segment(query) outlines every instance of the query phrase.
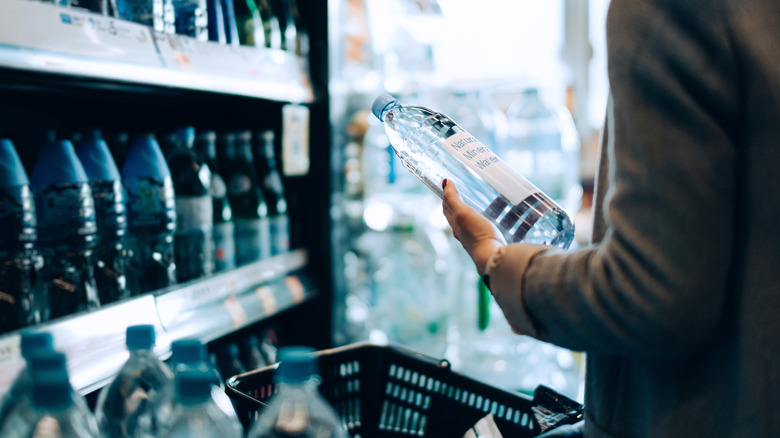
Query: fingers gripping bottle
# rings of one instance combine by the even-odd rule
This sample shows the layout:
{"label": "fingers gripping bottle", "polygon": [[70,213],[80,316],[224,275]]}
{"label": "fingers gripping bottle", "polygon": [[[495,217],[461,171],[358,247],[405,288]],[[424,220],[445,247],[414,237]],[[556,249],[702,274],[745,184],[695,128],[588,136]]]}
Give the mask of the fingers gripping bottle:
{"label": "fingers gripping bottle", "polygon": [[492,151],[444,114],[419,106],[405,106],[389,95],[381,95],[373,102],[372,111],[377,118],[384,123],[391,145],[404,166],[440,197],[443,195],[442,183],[445,178],[455,183],[464,202],[482,214],[501,231],[507,243],[520,242],[568,248],[574,238],[574,227],[571,220],[562,208],[525,178],[516,172]]}

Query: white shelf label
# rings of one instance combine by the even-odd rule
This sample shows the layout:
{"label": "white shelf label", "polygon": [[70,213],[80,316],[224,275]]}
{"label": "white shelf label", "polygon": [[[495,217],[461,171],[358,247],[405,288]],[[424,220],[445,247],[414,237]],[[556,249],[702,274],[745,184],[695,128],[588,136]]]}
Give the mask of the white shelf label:
{"label": "white shelf label", "polygon": [[306,175],[309,171],[310,162],[309,155],[309,108],[303,105],[291,104],[286,104],[282,110],[283,112],[282,117],[283,121],[282,132],[282,156],[283,172],[289,176],[299,176]]}

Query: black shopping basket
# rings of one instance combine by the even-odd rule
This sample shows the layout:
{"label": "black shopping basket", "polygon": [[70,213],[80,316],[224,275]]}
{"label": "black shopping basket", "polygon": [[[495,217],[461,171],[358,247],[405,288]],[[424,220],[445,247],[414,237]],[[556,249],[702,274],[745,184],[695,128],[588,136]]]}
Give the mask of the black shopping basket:
{"label": "black shopping basket", "polygon": [[[452,371],[449,362],[427,356],[397,345],[378,345],[370,343],[358,343],[317,352],[321,381],[320,390],[338,413],[353,438],[400,437],[418,436],[461,438],[468,429],[488,414],[492,414],[504,438],[533,437],[560,425],[573,423],[582,419],[584,406],[544,386],[538,386],[533,396],[505,391]],[[226,391],[233,401],[240,419],[245,427],[250,427],[275,391],[273,380],[277,364],[231,377],[227,382]]]}

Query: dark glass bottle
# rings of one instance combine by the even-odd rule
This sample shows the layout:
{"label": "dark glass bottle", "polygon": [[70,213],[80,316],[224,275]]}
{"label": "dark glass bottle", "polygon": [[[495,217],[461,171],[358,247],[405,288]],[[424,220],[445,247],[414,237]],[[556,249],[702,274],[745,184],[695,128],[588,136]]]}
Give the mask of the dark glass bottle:
{"label": "dark glass bottle", "polygon": [[30,178],[35,199],[38,224],[38,239],[44,262],[41,274],[41,320],[45,321],[98,307],[100,303],[97,292],[93,269],[94,248],[97,242],[97,227],[94,202],[88,178],[71,142],[67,140],[46,142],[40,150],[39,157],[31,173]]}
{"label": "dark glass bottle", "polygon": [[232,208],[235,227],[236,257],[236,264],[240,266],[270,256],[270,219],[268,213],[268,207],[263,196],[256,174],[252,149],[252,136],[250,131],[242,131],[235,136],[232,142],[228,136],[224,145],[228,186],[228,197]]}
{"label": "dark glass bottle", "polygon": [[209,165],[199,151],[195,149],[195,128],[185,127],[176,130],[168,136],[171,144],[167,160],[172,177],[175,195],[176,215],[176,228],[174,248],[178,283],[184,282],[210,275],[214,272],[214,256],[212,230],[213,226],[213,209],[211,197],[211,185],[212,175]]}
{"label": "dark glass bottle", "polygon": [[127,207],[128,225],[127,245],[129,257],[128,272],[128,282],[132,296],[164,288],[174,285],[177,281],[174,251],[174,236],[176,225],[175,196],[170,171],[161,151],[158,142],[152,134],[143,134],[132,141],[122,172],[122,177],[127,197],[126,203]]}
{"label": "dark glass bottle", "polygon": [[0,229],[4,235],[0,242],[0,334],[40,323],[39,309],[36,304],[36,279],[37,269],[35,261],[38,257],[36,245],[37,229],[35,207],[28,177],[14,146],[10,139],[0,139]]}
{"label": "dark glass bottle", "polygon": [[129,296],[126,276],[127,254],[125,246],[125,237],[127,229],[127,219],[124,198],[124,190],[119,172],[108,147],[103,138],[100,130],[93,130],[86,133],[76,147],[76,151],[87,175],[95,204],[98,240],[93,259],[95,280],[101,305],[121,300]]}
{"label": "dark glass bottle", "polygon": [[217,162],[217,136],[215,131],[204,131],[198,133],[196,137],[196,147],[203,156],[211,171],[211,201],[213,213],[213,243],[215,267],[216,272],[235,268],[235,245],[234,234],[235,230],[232,215],[232,211],[228,197],[227,187]]}
{"label": "dark glass bottle", "polygon": [[269,0],[249,0],[252,1],[256,1],[257,8],[262,22],[263,44],[257,44],[272,49],[282,49],[283,37],[279,19],[275,10]]}
{"label": "dark glass bottle", "polygon": [[282,177],[275,154],[275,134],[273,130],[265,130],[255,136],[255,142],[256,168],[262,192],[267,204],[271,225],[271,254],[275,255],[289,251],[290,229],[288,212]]}

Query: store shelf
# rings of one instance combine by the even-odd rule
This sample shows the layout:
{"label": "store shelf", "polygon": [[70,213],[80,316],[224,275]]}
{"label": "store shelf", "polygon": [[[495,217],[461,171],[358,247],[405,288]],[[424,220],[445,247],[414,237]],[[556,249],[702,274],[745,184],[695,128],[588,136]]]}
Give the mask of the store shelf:
{"label": "store shelf", "polygon": [[[317,292],[306,274],[307,254],[305,250],[296,250],[232,270],[154,293],[102,307],[96,310],[52,321],[27,330],[52,332],[56,349],[67,355],[69,372],[74,388],[85,395],[107,384],[128,357],[125,345],[126,326],[138,324],[152,324],[156,326],[157,340],[155,351],[163,359],[170,355],[170,344],[177,339],[198,339],[207,342],[262,320],[294,306],[313,296]],[[0,336],[0,393],[4,392],[23,365],[20,348],[20,331]]]}
{"label": "store shelf", "polygon": [[124,83],[220,93],[295,103],[310,103],[314,98],[307,59],[286,51],[242,46],[235,46],[199,41],[188,37],[159,33],[146,26],[86,11],[26,0],[3,0],[0,10],[0,67],[17,70],[64,75]]}

